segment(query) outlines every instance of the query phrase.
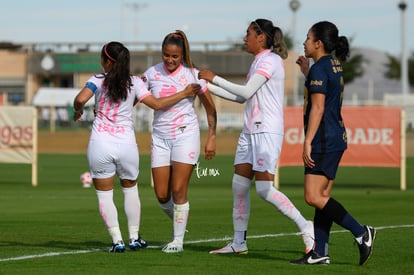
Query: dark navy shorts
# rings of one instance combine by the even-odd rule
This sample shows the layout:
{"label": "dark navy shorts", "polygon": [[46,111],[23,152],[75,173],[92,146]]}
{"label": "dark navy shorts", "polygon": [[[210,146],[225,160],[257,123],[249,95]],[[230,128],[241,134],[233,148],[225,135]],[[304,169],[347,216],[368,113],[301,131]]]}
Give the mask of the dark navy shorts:
{"label": "dark navy shorts", "polygon": [[339,166],[339,163],[344,152],[345,151],[336,151],[338,152],[320,153],[312,153],[311,156],[315,163],[315,167],[311,168],[307,167],[305,167],[305,174],[322,175],[326,176],[327,178],[331,180],[335,179],[336,173]]}

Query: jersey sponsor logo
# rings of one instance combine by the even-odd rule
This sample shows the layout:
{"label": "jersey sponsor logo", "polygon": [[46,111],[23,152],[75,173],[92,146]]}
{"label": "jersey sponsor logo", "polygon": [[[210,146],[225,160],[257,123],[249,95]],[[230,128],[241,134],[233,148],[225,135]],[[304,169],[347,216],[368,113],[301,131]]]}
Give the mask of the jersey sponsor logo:
{"label": "jersey sponsor logo", "polygon": [[102,123],[98,125],[97,131],[100,132],[107,132],[113,134],[118,134],[125,133],[125,128],[122,126],[112,126],[108,124],[104,123]]}
{"label": "jersey sponsor logo", "polygon": [[310,82],[310,86],[321,86],[323,85],[323,81],[321,80],[311,80]]}

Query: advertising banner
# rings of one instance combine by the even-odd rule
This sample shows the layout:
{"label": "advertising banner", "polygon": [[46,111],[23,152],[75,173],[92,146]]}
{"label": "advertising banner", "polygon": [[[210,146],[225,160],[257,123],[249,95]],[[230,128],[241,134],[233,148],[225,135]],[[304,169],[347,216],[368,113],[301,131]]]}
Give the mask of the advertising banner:
{"label": "advertising banner", "polygon": [[[345,152],[340,164],[344,166],[360,166],[383,167],[400,167],[401,157],[401,112],[400,108],[381,107],[342,107],[342,114],[347,132],[348,148]],[[302,156],[304,136],[303,125],[303,112],[302,107],[285,107],[285,134],[279,166],[299,166],[303,165]]]}
{"label": "advertising banner", "polygon": [[0,162],[11,163],[32,163],[33,159],[34,134],[33,129],[33,123],[35,108],[31,107],[24,107],[4,106],[0,108]]}

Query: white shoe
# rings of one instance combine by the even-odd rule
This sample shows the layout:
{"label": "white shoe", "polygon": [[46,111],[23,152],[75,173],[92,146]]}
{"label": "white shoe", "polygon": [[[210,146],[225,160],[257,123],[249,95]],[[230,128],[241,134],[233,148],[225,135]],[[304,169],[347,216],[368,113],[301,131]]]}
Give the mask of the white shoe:
{"label": "white shoe", "polygon": [[243,254],[247,254],[248,252],[247,244],[246,241],[241,242],[243,243],[237,243],[233,242],[229,243],[224,247],[220,249],[210,251],[209,253],[212,254],[224,254],[228,253]]}
{"label": "white shoe", "polygon": [[173,241],[169,243],[162,248],[162,252],[167,253],[178,253],[183,251],[183,244],[176,240],[173,240]]}
{"label": "white shoe", "polygon": [[306,254],[311,251],[314,247],[315,243],[314,230],[313,222],[312,221],[308,221],[308,224],[302,232],[302,238],[305,245],[305,252]]}

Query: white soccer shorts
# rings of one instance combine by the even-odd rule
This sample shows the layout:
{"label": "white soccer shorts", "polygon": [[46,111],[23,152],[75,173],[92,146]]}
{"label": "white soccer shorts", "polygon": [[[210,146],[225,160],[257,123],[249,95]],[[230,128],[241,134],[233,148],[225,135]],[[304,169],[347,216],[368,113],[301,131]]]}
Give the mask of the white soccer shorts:
{"label": "white soccer shorts", "polygon": [[194,134],[176,138],[177,139],[165,139],[152,135],[151,154],[151,167],[153,168],[167,166],[171,165],[172,161],[191,164],[195,165],[198,161],[200,153],[200,136],[199,132],[194,133]]}
{"label": "white soccer shorts", "polygon": [[283,142],[283,135],[276,134],[272,133],[268,133],[248,134],[242,132],[239,137],[234,164],[235,165],[240,164],[247,163],[251,164],[254,171],[262,172],[266,171],[274,175],[280,155]]}
{"label": "white soccer shorts", "polygon": [[116,173],[120,179],[136,180],[139,174],[139,153],[137,144],[125,144],[106,142],[98,141],[94,140],[89,142],[87,153],[91,174],[93,178],[108,178],[112,176]]}

